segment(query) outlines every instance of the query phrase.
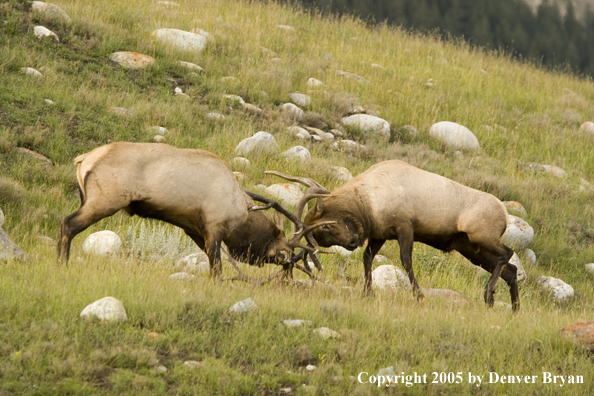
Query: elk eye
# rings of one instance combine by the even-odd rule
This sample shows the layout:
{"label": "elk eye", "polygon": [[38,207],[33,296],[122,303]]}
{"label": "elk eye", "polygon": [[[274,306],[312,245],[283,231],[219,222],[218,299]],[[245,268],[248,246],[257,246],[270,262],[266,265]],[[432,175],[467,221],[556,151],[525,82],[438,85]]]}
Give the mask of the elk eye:
{"label": "elk eye", "polygon": [[328,230],[329,228],[329,226],[325,224],[320,228]]}

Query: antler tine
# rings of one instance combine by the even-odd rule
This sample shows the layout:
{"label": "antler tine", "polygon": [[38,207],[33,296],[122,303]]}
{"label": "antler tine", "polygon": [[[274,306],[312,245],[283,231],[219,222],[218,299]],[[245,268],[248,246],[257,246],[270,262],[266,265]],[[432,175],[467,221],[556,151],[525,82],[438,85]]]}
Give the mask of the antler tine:
{"label": "antler tine", "polygon": [[250,208],[250,210],[256,210],[273,208],[291,220],[297,226],[303,229],[304,225],[300,219],[294,214],[286,209],[276,201],[264,196],[245,190],[246,194],[256,201],[262,202],[268,204],[259,208],[259,206]]}
{"label": "antler tine", "polygon": [[298,182],[308,187],[318,187],[322,189],[326,190],[327,193],[331,193],[323,187],[323,186],[313,179],[304,177],[299,177],[285,174],[280,172],[274,171],[265,171],[264,173],[278,176],[287,180]]}
{"label": "antler tine", "polygon": [[330,196],[330,192],[324,188],[322,188],[315,186],[308,189],[308,190],[300,200],[296,207],[295,214],[300,220],[302,217],[303,211],[306,205],[310,199]]}
{"label": "antler tine", "polygon": [[264,277],[256,278],[250,277],[243,272],[242,272],[234,258],[231,255],[226,249],[222,248],[222,250],[226,255],[233,266],[237,270],[237,275],[231,278],[227,278],[223,280],[232,280],[230,281],[238,280],[259,285],[266,283],[273,279],[278,277],[285,272],[284,268],[274,273]]}
{"label": "antler tine", "polygon": [[[304,235],[308,241],[308,242],[312,243],[312,242],[309,237],[308,239],[307,237],[313,230],[324,225],[334,224],[337,222],[335,221],[326,221],[324,222],[319,222],[309,226],[304,227],[301,231],[296,231],[290,241],[290,243],[295,244],[299,243],[299,242]],[[316,242],[314,245],[315,247],[319,247]]]}

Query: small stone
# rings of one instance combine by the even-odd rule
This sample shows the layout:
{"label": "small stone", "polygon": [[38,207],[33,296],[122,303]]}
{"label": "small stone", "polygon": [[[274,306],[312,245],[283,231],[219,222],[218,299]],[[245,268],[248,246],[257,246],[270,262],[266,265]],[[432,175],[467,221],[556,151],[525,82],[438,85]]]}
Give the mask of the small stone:
{"label": "small stone", "polygon": [[21,147],[17,147],[15,150],[19,153],[41,161],[47,164],[48,165],[53,165],[53,162],[48,158],[34,151]]}
{"label": "small stone", "polygon": [[594,134],[594,122],[593,122],[587,121],[589,122],[585,122],[580,126],[579,131],[591,134]]}
{"label": "small stone", "polygon": [[243,156],[256,155],[260,155],[266,153],[273,153],[278,151],[279,147],[274,136],[264,131],[260,131],[255,134],[251,137],[243,140],[238,144],[235,150],[237,154]]}
{"label": "small stone", "polygon": [[561,336],[572,340],[585,348],[590,350],[594,350],[594,322],[579,322],[562,327],[560,331]]}
{"label": "small stone", "polygon": [[[0,226],[0,260],[5,261],[11,259],[25,259],[26,257],[25,253],[14,243]],[[1,218],[1,222],[4,223],[4,215],[2,214]],[[1,209],[0,212],[1,215]]]}
{"label": "small stone", "polygon": [[57,35],[53,32],[47,28],[43,26],[35,26],[34,29],[34,35],[39,38],[42,39],[48,38],[55,39],[56,41],[60,41]]}
{"label": "small stone", "polygon": [[277,25],[277,29],[278,28],[285,31],[291,32],[295,32],[295,29],[293,27],[286,25]]}
{"label": "small stone", "polygon": [[155,63],[155,59],[147,55],[141,54],[141,53],[125,51],[126,52],[115,52],[110,56],[110,60],[116,63],[125,68],[130,69],[144,69],[154,64]]}
{"label": "small stone", "polygon": [[318,368],[315,366],[310,364],[306,366],[306,371],[310,372],[310,373],[316,370]]}
{"label": "small stone", "polygon": [[83,243],[83,249],[85,253],[101,256],[107,256],[119,253],[122,247],[122,243],[120,237],[115,233],[108,230],[92,233]]}
{"label": "small stone", "polygon": [[166,137],[162,135],[155,135],[153,139],[156,143],[165,143],[166,139]]}
{"label": "small stone", "polygon": [[211,120],[219,122],[224,121],[226,117],[223,115],[219,113],[215,113],[211,112],[206,114],[206,118],[210,119]]}
{"label": "small stone", "polygon": [[308,149],[302,146],[296,146],[287,150],[281,154],[284,157],[291,160],[295,160],[304,163],[311,163],[311,155]]}
{"label": "small stone", "polygon": [[365,136],[375,138],[375,139],[387,142],[390,138],[390,124],[385,120],[375,116],[367,114],[355,114],[341,119],[341,124],[348,128],[356,128],[362,131]]}
{"label": "small stone", "polygon": [[183,66],[191,71],[199,74],[204,73],[205,73],[205,70],[201,67],[191,62],[179,61],[179,63],[182,67]]}
{"label": "small stone", "polygon": [[32,4],[31,9],[34,14],[44,20],[57,23],[70,23],[71,20],[67,13],[61,8],[55,4],[47,3],[39,1],[33,1]]}
{"label": "small stone", "polygon": [[559,178],[566,178],[567,176],[567,172],[560,168],[555,166],[547,165],[542,165],[543,168],[546,173],[549,173]]}
{"label": "small stone", "polygon": [[149,132],[164,136],[168,135],[170,133],[166,128],[159,126],[152,126],[146,129],[149,131]]}
{"label": "small stone", "polygon": [[332,148],[337,151],[339,151],[354,155],[359,154],[363,154],[367,152],[367,147],[351,140],[341,140],[332,144]]}
{"label": "small stone", "polygon": [[503,203],[507,210],[509,214],[515,214],[527,216],[527,212],[525,208],[524,208],[522,204],[516,201],[504,201]]}
{"label": "small stone", "polygon": [[110,112],[112,112],[118,115],[125,116],[130,116],[134,115],[133,111],[130,110],[126,108],[120,107],[109,107],[106,109]]}
{"label": "small stone", "polygon": [[441,142],[450,149],[478,151],[480,147],[479,143],[475,135],[466,127],[456,123],[447,121],[443,121],[432,125],[429,131],[429,135],[435,139]]}
{"label": "small stone", "polygon": [[495,332],[500,331],[501,329],[501,327],[497,325],[493,325],[495,326],[491,326],[491,330]]}
{"label": "small stone", "polygon": [[527,276],[520,259],[518,255],[514,252],[512,256],[509,261],[509,263],[515,265],[517,269],[517,273],[516,275],[518,283],[525,280]]}
{"label": "small stone", "polygon": [[223,94],[223,98],[227,101],[233,102],[234,104],[238,104],[243,107],[246,103],[245,103],[244,99],[237,95],[225,94]]}
{"label": "small stone", "polygon": [[165,366],[161,365],[157,367],[156,371],[161,374],[163,374],[167,372],[168,370]]}
{"label": "small stone", "polygon": [[319,88],[325,85],[324,84],[322,81],[321,81],[314,78],[310,78],[307,80],[307,84],[308,88],[313,89]]}
{"label": "small stone", "polygon": [[244,109],[251,113],[255,114],[259,114],[262,113],[262,109],[255,105],[250,103],[245,103],[244,105]]}
{"label": "small stone", "polygon": [[339,333],[326,327],[322,327],[314,330],[313,331],[315,334],[324,339],[335,338],[340,338],[341,336]]}
{"label": "small stone", "polygon": [[183,365],[193,369],[202,367],[202,362],[196,361],[194,360],[184,361]]}
{"label": "small stone", "polygon": [[303,196],[303,192],[299,188],[292,184],[286,183],[276,183],[266,188],[266,192],[275,199],[277,199],[281,205],[286,206],[296,206]]}
{"label": "small stone", "polygon": [[286,103],[281,106],[281,112],[286,115],[290,118],[294,120],[299,121],[303,118],[304,114],[304,111],[294,104],[292,103]]}
{"label": "small stone", "polygon": [[353,177],[349,170],[347,168],[340,166],[331,166],[330,168],[330,172],[333,178],[334,178],[339,181],[343,182],[347,182],[353,179]]}
{"label": "small stone", "polygon": [[282,320],[282,324],[288,328],[301,327],[309,326],[313,326],[313,322],[308,320],[292,319]]}
{"label": "small stone", "polygon": [[568,299],[572,298],[574,295],[574,290],[572,287],[561,280],[553,277],[541,276],[536,281],[540,288],[546,291],[550,292],[550,297],[554,300],[559,302]]}
{"label": "small stone", "polygon": [[427,297],[433,297],[442,298],[450,300],[455,303],[464,303],[468,302],[461,294],[455,291],[446,289],[422,288],[422,293]]}
{"label": "small stone", "polygon": [[523,251],[523,255],[524,261],[530,265],[532,265],[536,264],[537,259],[534,251],[530,249],[524,249]]}
{"label": "small stone", "polygon": [[45,103],[49,104],[50,105],[54,105],[55,103],[55,102],[49,99],[43,99]]}
{"label": "small stone", "polygon": [[201,35],[206,38],[209,43],[214,45],[215,43],[216,45],[216,41],[213,35],[206,31],[200,28],[195,28],[191,30],[192,33],[196,33]]}
{"label": "small stone", "polygon": [[394,376],[396,375],[395,370],[393,366],[391,366],[389,367],[380,369],[378,372],[378,376],[382,375],[383,376]]}
{"label": "small stone", "polygon": [[408,275],[401,269],[389,264],[385,265],[381,265],[374,269],[372,273],[372,287],[381,290],[392,290],[392,291],[401,289],[408,290],[413,290]]}
{"label": "small stone", "polygon": [[357,82],[363,83],[361,82],[368,82],[368,80],[356,74],[340,70],[336,70],[335,73],[342,76]]}
{"label": "small stone", "polygon": [[287,130],[291,136],[294,136],[304,140],[310,140],[311,136],[307,130],[301,127],[297,126],[291,126],[287,128]]}
{"label": "small stone", "polygon": [[196,276],[189,274],[185,272],[177,272],[179,273],[175,273],[169,276],[170,279],[180,281],[194,281],[196,278]]}
{"label": "small stone", "polygon": [[208,257],[205,252],[200,252],[191,254],[181,259],[176,263],[174,268],[179,271],[184,272],[191,273],[199,275],[210,275],[210,266]]}
{"label": "small stone", "polygon": [[248,159],[241,157],[234,157],[232,161],[233,167],[237,169],[242,169],[240,170],[246,169],[250,167],[250,162]]}
{"label": "small stone", "polygon": [[176,9],[180,7],[181,6],[179,3],[168,1],[157,1],[157,5],[163,8],[169,8]]}
{"label": "small stone", "polygon": [[164,28],[153,31],[152,36],[162,43],[183,51],[200,52],[207,46],[207,39],[202,35],[177,29]]}
{"label": "small stone", "polygon": [[531,242],[534,236],[534,230],[527,222],[520,218],[512,215],[507,215],[507,227],[501,239],[501,242],[515,250],[520,251],[526,248]]}
{"label": "small stone", "polygon": [[36,77],[40,77],[44,76],[37,70],[33,68],[29,67],[24,67],[20,69],[24,74],[29,75]]}
{"label": "small stone", "polygon": [[178,87],[177,86],[174,90],[174,95],[180,97],[187,98],[185,99],[190,99],[189,95],[183,93],[182,89]]}
{"label": "small stone", "polygon": [[594,263],[587,263],[589,264],[585,264],[585,269],[589,272],[593,274],[594,274]]}
{"label": "small stone", "polygon": [[288,395],[292,393],[292,388],[281,388],[279,391],[280,395]]}
{"label": "small stone", "polygon": [[152,339],[150,340],[157,338],[158,335],[160,335],[156,332],[149,332],[148,335],[149,339]]}
{"label": "small stone", "polygon": [[229,312],[233,314],[246,314],[246,313],[255,311],[259,308],[258,307],[253,301],[251,298],[235,303],[234,305],[230,307]]}
{"label": "small stone", "polygon": [[291,102],[298,106],[302,107],[306,107],[310,105],[311,103],[311,99],[308,95],[297,92],[289,94],[289,96]]}
{"label": "small stone", "polygon": [[128,320],[124,306],[121,302],[113,297],[106,297],[89,305],[81,312],[80,316],[81,318],[90,319],[96,318],[100,322],[113,322],[124,321]]}
{"label": "small stone", "polygon": [[360,251],[360,247],[352,251],[338,245],[334,245],[329,248],[329,250],[334,252],[338,254],[343,257],[348,258],[357,253]]}

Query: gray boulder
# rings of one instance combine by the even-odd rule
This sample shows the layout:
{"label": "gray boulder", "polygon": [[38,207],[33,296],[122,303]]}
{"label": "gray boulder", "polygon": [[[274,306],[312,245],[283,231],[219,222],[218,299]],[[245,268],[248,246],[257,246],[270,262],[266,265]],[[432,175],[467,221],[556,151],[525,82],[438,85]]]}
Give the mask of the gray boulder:
{"label": "gray boulder", "polygon": [[476,151],[480,150],[480,145],[475,135],[466,127],[456,123],[447,121],[443,121],[432,125],[429,131],[429,135],[435,139],[443,143],[448,148],[456,150],[465,150]]}
{"label": "gray boulder", "polygon": [[237,154],[246,157],[252,155],[258,155],[260,154],[277,152],[279,149],[279,147],[274,136],[264,131],[260,131],[255,134],[251,137],[243,140],[238,144],[235,150]]}

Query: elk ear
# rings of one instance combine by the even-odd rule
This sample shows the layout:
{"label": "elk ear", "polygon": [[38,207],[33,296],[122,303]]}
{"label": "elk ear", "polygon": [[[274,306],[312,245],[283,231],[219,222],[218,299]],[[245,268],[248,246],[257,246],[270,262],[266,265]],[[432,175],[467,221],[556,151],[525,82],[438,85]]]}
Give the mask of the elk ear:
{"label": "elk ear", "polygon": [[275,211],[274,217],[274,221],[277,228],[283,232],[284,232],[284,219],[283,214],[277,211]]}
{"label": "elk ear", "polygon": [[316,215],[321,216],[321,215],[324,210],[324,204],[323,199],[324,198],[320,197],[316,199],[316,204],[315,209],[316,207]]}

